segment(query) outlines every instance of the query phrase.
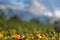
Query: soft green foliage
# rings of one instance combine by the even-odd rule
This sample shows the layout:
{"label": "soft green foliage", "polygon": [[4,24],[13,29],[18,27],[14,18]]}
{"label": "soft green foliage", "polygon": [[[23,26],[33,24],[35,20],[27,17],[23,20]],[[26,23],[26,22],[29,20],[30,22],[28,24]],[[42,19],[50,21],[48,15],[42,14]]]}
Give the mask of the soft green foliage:
{"label": "soft green foliage", "polygon": [[[40,33],[44,32],[42,33],[47,33],[47,37],[49,38],[49,34],[51,36],[50,32],[54,31],[54,25],[50,25],[39,23],[35,23],[35,21],[33,22],[34,21],[30,22],[32,21],[28,22],[15,18],[16,17],[12,18],[8,20],[7,20],[4,18],[0,18],[0,32],[5,35],[4,39],[10,38],[6,35],[11,34],[13,35],[13,38],[17,32],[20,32],[25,34],[25,35],[29,33],[37,34],[36,33],[36,32],[39,33],[40,31]],[[56,36],[56,34],[53,35]]]}
{"label": "soft green foliage", "polygon": [[[29,22],[27,22],[20,20],[12,18],[8,20],[0,18],[0,30],[6,31],[8,31],[14,29],[18,31],[22,31],[23,32],[24,31],[25,32],[29,31],[28,32],[33,30],[35,27],[36,30],[40,30],[41,32],[41,29],[43,33],[44,32],[53,31],[53,26],[52,25],[48,25],[39,23]],[[3,30],[3,29],[4,29],[5,30]]]}

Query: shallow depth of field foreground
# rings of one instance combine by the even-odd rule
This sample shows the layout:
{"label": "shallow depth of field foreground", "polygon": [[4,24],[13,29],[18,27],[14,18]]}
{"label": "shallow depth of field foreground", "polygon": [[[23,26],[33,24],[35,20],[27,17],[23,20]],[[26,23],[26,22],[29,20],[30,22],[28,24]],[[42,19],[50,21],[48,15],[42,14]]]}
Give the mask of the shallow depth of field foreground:
{"label": "shallow depth of field foreground", "polygon": [[5,18],[0,18],[0,40],[60,40],[60,33],[56,32],[55,33],[55,28],[58,23],[59,22],[56,22],[53,24],[52,25],[39,23],[35,21],[26,22],[26,21],[19,20],[17,19],[16,21],[16,17],[14,17],[8,20],[5,20]]}

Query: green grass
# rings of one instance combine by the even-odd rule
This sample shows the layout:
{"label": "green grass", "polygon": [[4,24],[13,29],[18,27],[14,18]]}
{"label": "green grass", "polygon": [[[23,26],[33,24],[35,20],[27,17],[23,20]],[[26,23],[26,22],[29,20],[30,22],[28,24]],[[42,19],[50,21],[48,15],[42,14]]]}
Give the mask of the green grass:
{"label": "green grass", "polygon": [[[43,32],[43,33],[47,33],[48,36],[51,36],[51,32],[54,31],[54,25],[47,25],[47,24],[35,23],[35,22],[26,22],[21,20],[15,20],[15,19],[5,20],[5,19],[0,19],[0,33],[4,34],[7,38],[9,38],[7,37],[8,34],[16,34],[17,32],[20,32],[22,33],[25,34],[25,35],[29,33],[33,33],[34,34],[36,33],[36,31],[42,33]],[[58,33],[54,34],[58,36]],[[49,38],[49,37],[48,38]]]}

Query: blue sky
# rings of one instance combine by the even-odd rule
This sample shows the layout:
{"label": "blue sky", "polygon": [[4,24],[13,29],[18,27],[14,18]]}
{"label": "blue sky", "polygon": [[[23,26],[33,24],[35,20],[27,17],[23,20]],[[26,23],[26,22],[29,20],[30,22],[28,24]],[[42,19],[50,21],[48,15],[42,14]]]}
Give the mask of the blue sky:
{"label": "blue sky", "polygon": [[[55,8],[53,9],[60,9],[60,0],[37,0],[41,2],[39,3],[41,3],[47,7],[47,8],[52,9]],[[10,4],[8,3],[15,5],[19,5],[24,7],[25,6],[31,5],[29,4],[34,0],[0,0],[0,4],[2,2],[3,4],[3,2],[7,4]],[[27,1],[24,3],[22,2]],[[52,7],[53,7],[53,8],[52,8]]]}
{"label": "blue sky", "polygon": [[47,7],[50,11],[54,12],[53,16],[54,15],[55,15],[59,17],[60,17],[60,11],[59,13],[60,9],[60,0],[40,0],[41,3]]}
{"label": "blue sky", "polygon": [[53,7],[51,8],[53,9],[60,9],[60,0],[41,0],[41,3],[48,7],[49,8]]}
{"label": "blue sky", "polygon": [[12,5],[16,5],[22,7],[26,7],[30,5],[32,1],[30,0],[0,0],[0,4],[5,4]]}
{"label": "blue sky", "polygon": [[[27,20],[27,21],[35,17],[35,18],[39,17],[43,15],[42,19],[41,17],[40,20],[42,22],[47,22],[47,18],[44,17],[47,16],[54,18],[53,17],[53,16],[56,17],[60,18],[60,0],[0,0],[0,7],[2,3],[2,5],[11,5],[12,8],[12,4],[14,6],[18,6],[22,9],[24,10],[25,9],[28,7],[28,10],[27,11],[31,13],[25,13],[27,12],[21,13],[22,20],[23,18],[23,20]],[[9,15],[15,15],[11,13],[10,13]],[[20,13],[17,13],[17,14],[19,17],[20,15],[19,16]],[[53,19],[50,20],[55,21]],[[32,14],[32,15],[31,16],[31,14]]]}
{"label": "blue sky", "polygon": [[[39,7],[43,9],[42,12],[43,10],[47,10],[46,13],[45,12],[42,14],[47,14],[45,15],[49,14],[47,15],[58,17],[60,17],[60,0],[37,0],[39,1],[36,0],[35,4],[38,4],[36,6],[39,5],[39,3],[40,3],[40,5]],[[35,13],[37,12],[34,13],[37,14],[39,12]],[[36,11],[39,10],[38,8]],[[37,2],[38,2],[40,2],[38,3]],[[43,8],[43,7],[44,7],[45,8]],[[49,13],[47,13],[47,12],[48,12]]]}
{"label": "blue sky", "polygon": [[[49,13],[56,16],[60,17],[60,0],[37,0],[35,1],[39,2],[40,5],[41,3],[45,8],[45,9],[49,10]],[[34,1],[36,0],[0,0],[0,4],[4,4],[7,5],[5,4],[11,5],[15,5],[25,8],[26,7],[30,7],[32,5],[33,1]],[[36,14],[37,14],[37,13],[36,12]],[[38,4],[37,4],[37,5],[38,5]]]}

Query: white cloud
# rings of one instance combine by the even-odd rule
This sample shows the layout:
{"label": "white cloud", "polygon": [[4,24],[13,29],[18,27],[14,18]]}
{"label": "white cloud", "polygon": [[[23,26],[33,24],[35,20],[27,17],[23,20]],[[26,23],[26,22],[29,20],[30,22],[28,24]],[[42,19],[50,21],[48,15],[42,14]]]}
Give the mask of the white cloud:
{"label": "white cloud", "polygon": [[56,17],[60,17],[60,10],[55,10],[55,15]]}
{"label": "white cloud", "polygon": [[44,12],[44,15],[47,16],[52,17],[53,15],[54,14],[50,11],[48,11]]}
{"label": "white cloud", "polygon": [[30,9],[28,10],[31,12],[35,15],[38,16],[43,15],[48,16],[52,16],[52,12],[50,11],[43,5],[36,0],[34,0]]}
{"label": "white cloud", "polygon": [[29,11],[35,14],[36,15],[40,15],[40,12],[41,14],[44,9],[44,5],[43,7],[40,3],[39,4],[37,0],[34,0],[31,7],[30,6]]}

